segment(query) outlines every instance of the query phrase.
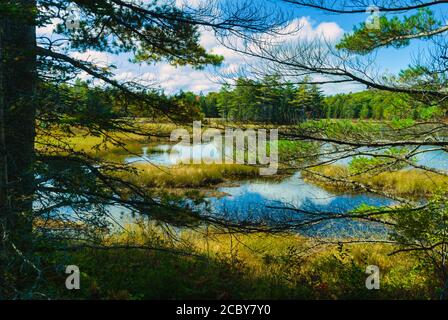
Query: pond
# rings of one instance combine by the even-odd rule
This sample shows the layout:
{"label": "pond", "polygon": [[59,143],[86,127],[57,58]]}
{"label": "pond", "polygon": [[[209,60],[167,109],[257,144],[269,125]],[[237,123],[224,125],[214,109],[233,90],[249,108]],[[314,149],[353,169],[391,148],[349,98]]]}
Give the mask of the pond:
{"label": "pond", "polygon": [[[312,220],[329,212],[338,213],[345,213],[362,205],[366,205],[378,207],[393,205],[393,200],[370,194],[336,194],[304,181],[299,172],[279,182],[262,180],[242,181],[236,186],[219,188],[219,191],[224,192],[225,197],[213,197],[209,198],[212,209],[218,215],[222,215],[236,221],[243,221],[253,219],[264,218],[276,222],[290,221],[294,220],[299,221]],[[358,234],[375,233],[382,233],[386,231],[383,227],[369,223],[350,221],[346,219],[334,220],[319,223],[301,230],[302,233],[317,236],[334,236],[353,237]]]}
{"label": "pond", "polygon": [[[314,219],[328,213],[345,213],[362,205],[366,205],[375,207],[390,206],[394,204],[393,200],[373,194],[365,193],[343,193],[331,192],[313,184],[307,182],[303,180],[299,171],[291,176],[281,179],[250,179],[235,181],[229,186],[219,187],[217,191],[207,198],[208,207],[214,216],[221,216],[236,222],[245,223],[256,220],[287,223],[292,221],[296,223]],[[143,147],[141,155],[128,156],[124,161],[128,163],[147,163],[170,166],[184,162],[188,163],[189,159],[198,160],[205,158],[218,160],[222,155],[222,151],[212,143],[197,145],[175,145],[163,144]],[[384,235],[388,231],[382,225],[345,219],[334,219],[321,222],[297,231],[312,236],[323,236],[352,237],[373,235],[378,236]],[[444,170],[448,169],[448,154],[439,150],[420,154],[417,158],[417,163],[430,167]],[[108,210],[110,215],[117,219],[123,219],[129,221],[131,215],[129,210],[119,206],[109,206]],[[345,159],[336,162],[340,164],[348,164],[351,159]]]}
{"label": "pond", "polygon": [[[148,153],[149,147],[142,147],[142,155],[137,155],[125,158],[125,162],[130,163],[151,163],[157,165],[173,165],[183,163],[187,163],[191,159],[192,162],[196,160],[207,159],[215,160],[222,159],[223,155],[223,151],[211,142],[206,144],[188,145],[177,144],[175,145],[163,144],[157,145]],[[439,170],[448,171],[448,152],[441,150],[437,147],[425,146],[418,149],[425,152],[418,153],[415,157],[416,164]],[[354,157],[346,157],[346,158],[336,160],[334,164],[348,165]],[[366,152],[372,151],[368,147],[360,150]],[[224,148],[225,155],[227,148]],[[329,156],[327,159],[331,159]]]}
{"label": "pond", "polygon": [[[236,181],[234,185],[218,188],[218,193],[224,196],[212,196],[207,199],[213,214],[220,216],[224,216],[234,221],[243,222],[253,220],[268,220],[273,222],[311,219],[326,212],[344,213],[364,205],[377,207],[393,205],[394,202],[390,199],[371,194],[334,193],[307,182],[302,179],[300,171],[291,176],[278,181],[263,179],[255,179]],[[187,163],[190,158],[199,160],[203,157],[214,159],[219,159],[223,153],[214,144],[190,145],[174,145],[163,144],[155,147],[149,153],[147,148],[143,149],[142,155],[129,157],[125,159],[127,163],[151,163],[157,165],[172,165],[182,163]],[[376,234],[386,232],[383,227],[370,223],[350,221],[346,219],[320,223],[301,231],[310,235],[329,236],[355,236],[360,233],[372,232]],[[296,209],[306,211],[307,213],[300,212]],[[311,212],[315,216],[309,216]],[[425,158],[428,162],[430,158]]]}
{"label": "pond", "polygon": [[171,145],[167,144],[155,145],[148,153],[149,147],[143,147],[141,155],[129,157],[125,159],[125,163],[151,163],[157,165],[174,165],[176,164],[193,162],[197,160],[199,162],[203,159],[215,160],[222,159],[223,155],[227,149],[222,150],[213,143],[208,143],[204,144],[198,144],[194,145],[182,144]]}

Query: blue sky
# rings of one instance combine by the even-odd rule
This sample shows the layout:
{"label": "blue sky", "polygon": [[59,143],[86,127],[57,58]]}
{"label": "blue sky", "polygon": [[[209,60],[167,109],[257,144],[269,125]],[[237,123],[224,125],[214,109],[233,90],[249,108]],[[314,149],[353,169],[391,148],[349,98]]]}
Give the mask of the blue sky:
{"label": "blue sky", "polygon": [[[159,63],[155,65],[142,64],[138,65],[129,63],[126,55],[116,56],[94,51],[88,51],[84,53],[73,53],[74,58],[94,62],[101,65],[114,64],[117,68],[115,72],[117,79],[124,81],[138,81],[149,86],[154,86],[162,88],[169,94],[174,93],[180,90],[206,93],[219,90],[220,86],[216,77],[216,73],[227,68],[235,68],[245,64],[246,58],[220,45],[210,30],[202,30],[201,42],[205,48],[214,53],[223,55],[225,59],[224,65],[218,70],[207,68],[202,71],[195,70],[190,67],[173,67],[165,63]],[[339,15],[333,14],[323,14],[319,10],[299,8],[292,5],[285,4],[275,0],[254,0],[254,2],[267,7],[276,6],[285,11],[291,19],[291,24],[300,22],[302,30],[296,35],[298,39],[303,36],[315,37],[321,34],[336,41],[342,37],[344,33],[352,31],[354,26],[366,21],[368,14]],[[411,61],[414,54],[418,53],[425,44],[422,40],[412,43],[409,47],[398,50],[393,48],[380,50],[377,61],[382,70],[392,73],[396,73],[400,70],[407,67]],[[327,85],[323,89],[326,94],[333,94],[343,92],[358,91],[364,89],[364,86],[350,84]],[[180,6],[185,2],[194,5],[198,2],[208,0],[176,0]],[[40,34],[50,35],[52,26],[48,26],[39,30]]]}

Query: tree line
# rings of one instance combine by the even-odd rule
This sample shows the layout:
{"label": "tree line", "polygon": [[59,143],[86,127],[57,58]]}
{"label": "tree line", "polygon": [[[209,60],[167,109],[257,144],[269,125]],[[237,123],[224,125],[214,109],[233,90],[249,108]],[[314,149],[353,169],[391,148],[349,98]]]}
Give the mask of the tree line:
{"label": "tree line", "polygon": [[[163,121],[164,109],[166,113],[180,115],[182,121],[199,120],[205,118],[222,118],[228,121],[285,124],[293,124],[312,119],[360,119],[385,120],[404,119],[423,120],[440,119],[446,115],[439,105],[432,105],[413,99],[409,95],[402,93],[394,93],[373,89],[358,92],[325,96],[319,86],[305,81],[297,85],[290,83],[282,84],[278,76],[269,76],[260,81],[242,78],[238,79],[235,86],[224,85],[219,92],[211,92],[207,94],[182,91],[169,95],[160,90],[146,90],[145,94],[152,103],[133,98],[112,87],[93,87],[86,82],[77,81],[75,86],[62,85],[57,88],[53,86],[52,91],[58,91],[59,108],[68,99],[78,102],[70,106],[71,114],[95,117],[118,118],[131,116],[149,118],[155,121]],[[153,104],[157,104],[158,108],[154,109]]]}
{"label": "tree line", "polygon": [[411,98],[409,95],[401,93],[395,93],[373,89],[360,92],[345,94],[338,94],[331,96],[325,98],[324,104],[326,118],[341,119],[365,119],[384,120],[405,119],[424,120],[437,119],[445,115],[439,105],[431,105]]}
{"label": "tree line", "polygon": [[235,87],[225,86],[218,92],[212,92],[206,95],[201,94],[199,98],[200,107],[205,117],[214,118],[223,118],[229,121],[234,121],[290,124],[304,121],[308,119],[362,119],[385,120],[404,119],[427,120],[440,118],[445,115],[439,105],[432,105],[417,100],[404,93],[395,93],[374,89],[368,89],[364,91],[353,93],[348,93],[324,96],[320,87],[316,84],[312,84],[306,81],[297,85],[291,83],[281,84],[278,77],[273,76],[264,78],[261,82],[247,79],[238,79]]}
{"label": "tree line", "polygon": [[282,83],[279,76],[267,76],[260,81],[249,79],[241,78],[237,80],[235,86],[224,85],[219,92],[212,92],[205,96],[201,94],[200,99],[201,111],[208,117],[220,117],[230,121],[254,122],[287,124],[296,123],[307,119],[322,118],[324,115],[324,97],[322,92],[318,86],[313,84],[304,83],[297,85],[290,83]]}

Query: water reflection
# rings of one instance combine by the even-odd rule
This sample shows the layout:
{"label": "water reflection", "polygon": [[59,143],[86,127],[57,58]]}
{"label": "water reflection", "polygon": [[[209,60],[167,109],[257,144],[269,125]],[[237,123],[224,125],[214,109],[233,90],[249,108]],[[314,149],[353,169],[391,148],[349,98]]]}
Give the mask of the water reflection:
{"label": "water reflection", "polygon": [[[378,207],[392,205],[393,201],[389,199],[370,194],[337,194],[326,191],[319,187],[306,182],[301,177],[300,172],[280,182],[260,181],[246,181],[235,187],[226,187],[218,189],[227,195],[223,197],[214,197],[209,199],[215,214],[226,216],[238,221],[242,221],[250,219],[266,219],[276,222],[305,219],[314,219],[321,214],[327,214],[328,212],[345,213],[362,205],[366,205]],[[312,226],[303,231],[309,234],[331,236],[335,235],[342,236],[355,236],[362,232],[382,233],[386,230],[381,226],[370,223],[343,220],[324,222]],[[315,214],[311,215],[300,213],[290,208],[303,210]]]}
{"label": "water reflection", "polygon": [[147,147],[141,148],[143,152],[141,156],[135,156],[125,159],[125,163],[143,163],[148,162],[157,165],[166,165],[187,164],[197,162],[201,163],[201,160],[209,160],[213,161],[222,160],[225,153],[226,148],[222,149],[216,144],[212,142],[212,143],[190,145],[188,144],[181,144],[171,145],[165,144],[159,145],[153,148],[149,154]]}
{"label": "water reflection", "polygon": [[[150,153],[148,147],[142,147],[142,155],[129,157],[125,159],[125,163],[140,163],[149,162],[158,165],[174,165],[184,163],[188,163],[196,161],[200,161],[201,159],[214,160],[224,159],[226,148],[222,149],[216,144],[212,142],[211,143],[191,145],[187,144],[184,145],[180,144],[173,145],[163,144],[153,147]],[[441,150],[433,150],[438,148],[429,146],[419,147],[419,151],[426,151],[415,156],[416,164],[439,170],[444,170],[448,171],[448,152]],[[324,157],[322,159],[329,160],[344,156],[348,156],[341,159],[335,160],[334,164],[348,165],[353,157],[342,153]],[[366,148],[360,148],[359,151],[364,152],[371,152],[375,153],[384,152],[385,150]],[[322,152],[330,152],[333,147],[327,144],[322,147]]]}
{"label": "water reflection", "polygon": [[[305,182],[301,177],[301,173],[297,173],[281,181],[254,180],[238,181],[238,186],[223,187],[218,190],[225,195],[220,197],[211,197],[207,198],[211,209],[215,215],[230,218],[235,221],[256,220],[263,220],[267,219],[273,222],[279,222],[291,220],[306,220],[327,212],[344,213],[363,205],[378,207],[393,205],[393,200],[371,194],[332,193],[312,184]],[[175,144],[177,145],[161,144],[150,149],[144,148],[141,156],[134,156],[126,159],[126,163],[139,163],[148,162],[158,165],[173,165],[206,158],[214,160],[222,159],[223,151],[213,143],[190,145]],[[316,224],[302,231],[309,235],[350,237],[368,233],[381,234],[387,231],[382,226],[371,223],[339,219]],[[441,150],[419,154],[416,158],[418,164],[441,170],[448,170],[448,154]],[[118,212],[122,212],[124,208],[111,208],[112,215],[117,216]],[[314,213],[311,217],[290,208],[294,208]],[[335,162],[339,164],[348,164],[352,158],[346,158]],[[424,147],[429,151],[432,147]]]}
{"label": "water reflection", "polygon": [[[327,191],[320,187],[306,182],[302,178],[299,171],[292,176],[281,181],[254,180],[238,181],[238,186],[224,187],[217,190],[226,195],[219,197],[210,197],[208,201],[214,214],[237,221],[258,220],[277,222],[296,220],[314,219],[321,214],[331,212],[336,213],[344,213],[364,205],[376,207],[389,206],[393,204],[393,200],[372,194],[362,193],[353,194],[349,193],[334,193]],[[184,162],[190,159],[200,159],[206,155],[213,159],[220,159],[223,153],[212,143],[199,145],[157,145],[157,152],[148,153],[144,151],[142,156],[128,158],[127,162],[132,163],[146,161],[160,165],[172,165]],[[303,231],[309,235],[354,237],[361,233],[371,233],[375,234],[387,232],[382,226],[371,223],[341,219],[317,223]],[[441,150],[437,150],[419,154],[416,158],[418,164],[442,170],[448,170],[448,154]],[[334,163],[346,165],[352,160],[350,156]],[[292,208],[306,211],[314,214],[313,216],[298,212]],[[431,150],[433,147],[426,147],[422,150]],[[363,151],[378,152],[367,149]]]}

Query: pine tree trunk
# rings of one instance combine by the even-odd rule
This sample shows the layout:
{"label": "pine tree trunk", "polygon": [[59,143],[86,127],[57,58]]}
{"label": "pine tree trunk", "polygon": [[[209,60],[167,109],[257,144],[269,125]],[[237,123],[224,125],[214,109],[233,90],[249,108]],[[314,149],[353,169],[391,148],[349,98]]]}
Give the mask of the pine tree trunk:
{"label": "pine tree trunk", "polygon": [[11,248],[15,247],[13,254],[19,251],[24,255],[31,250],[32,208],[34,188],[34,178],[33,169],[36,107],[34,101],[37,80],[35,47],[36,43],[35,18],[36,0],[16,0],[13,5],[19,6],[19,10],[8,11],[0,17],[0,224],[0,239],[2,239],[0,256],[2,264],[11,257]]}

